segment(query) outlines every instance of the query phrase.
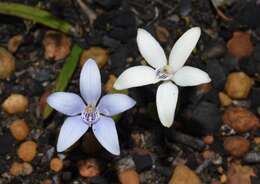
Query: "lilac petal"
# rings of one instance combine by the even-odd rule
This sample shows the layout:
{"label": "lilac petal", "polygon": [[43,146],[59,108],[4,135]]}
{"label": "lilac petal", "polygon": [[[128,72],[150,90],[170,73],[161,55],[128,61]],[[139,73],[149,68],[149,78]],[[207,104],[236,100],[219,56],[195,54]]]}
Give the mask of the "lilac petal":
{"label": "lilac petal", "polygon": [[115,123],[111,118],[103,116],[101,116],[99,121],[93,125],[92,129],[97,139],[103,147],[111,153],[115,155],[119,155],[120,154],[120,150],[117,132],[116,128]]}
{"label": "lilac petal", "polygon": [[67,115],[72,116],[76,115],[82,112],[85,107],[85,105],[82,99],[77,95],[73,93],[65,92],[57,92],[48,96],[47,101],[48,104],[57,111]]}
{"label": "lilac petal", "polygon": [[101,81],[100,72],[98,67],[96,63],[93,59],[88,59],[83,66],[80,76],[80,91],[82,96],[87,103],[90,104],[96,105],[96,103],[100,97],[101,93]]}
{"label": "lilac petal", "polygon": [[133,107],[136,103],[133,99],[126,95],[122,94],[109,94],[102,97],[99,103],[98,108],[100,112],[101,113],[107,116],[112,116],[118,114],[127,110]]}
{"label": "lilac petal", "polygon": [[78,140],[79,140],[82,135],[88,130],[89,126],[85,123],[82,121],[81,116],[76,116],[72,117],[68,117],[63,124],[60,131],[58,139],[57,147],[57,151],[60,152],[64,151],[72,145]]}

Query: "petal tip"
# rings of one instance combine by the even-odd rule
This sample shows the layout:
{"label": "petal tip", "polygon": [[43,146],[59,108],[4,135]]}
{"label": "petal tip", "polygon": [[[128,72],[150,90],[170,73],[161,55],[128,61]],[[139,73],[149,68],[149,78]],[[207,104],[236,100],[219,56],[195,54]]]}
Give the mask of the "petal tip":
{"label": "petal tip", "polygon": [[168,123],[170,122],[162,122],[161,120],[162,125],[167,128],[170,128],[172,126],[173,122]]}
{"label": "petal tip", "polygon": [[201,33],[201,28],[199,27],[195,27],[191,28],[190,30],[187,30],[193,34],[197,35],[197,37],[200,37]]}
{"label": "petal tip", "polygon": [[119,82],[117,81],[119,80],[116,80],[113,86],[114,89],[119,90],[123,90],[123,89]]}
{"label": "petal tip", "polygon": [[60,146],[59,144],[59,142],[56,147],[57,152],[62,152],[66,150],[67,149],[62,148],[61,144]]}
{"label": "petal tip", "polygon": [[120,149],[119,149],[114,152],[110,152],[114,155],[119,156],[120,154]]}
{"label": "petal tip", "polygon": [[148,32],[146,30],[142,28],[138,28],[137,31],[137,37],[140,33],[141,34],[145,32]]}

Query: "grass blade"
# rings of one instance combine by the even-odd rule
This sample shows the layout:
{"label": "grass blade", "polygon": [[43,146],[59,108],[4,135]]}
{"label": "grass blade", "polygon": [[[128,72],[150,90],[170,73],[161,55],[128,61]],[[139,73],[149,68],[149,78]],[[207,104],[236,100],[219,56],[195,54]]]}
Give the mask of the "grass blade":
{"label": "grass blade", "polygon": [[49,12],[36,7],[14,3],[6,3],[0,2],[0,14],[15,16],[33,21],[33,22],[42,24],[51,28],[61,31],[65,33],[70,33],[74,32],[74,30],[73,26],[65,21],[62,20],[57,18],[51,14]]}
{"label": "grass blade", "polygon": [[[52,92],[64,91],[66,88],[77,66],[79,59],[80,56],[83,50],[83,49],[76,44],[73,47],[71,52],[58,76],[54,90]],[[43,112],[43,118],[45,119],[49,117],[53,110],[50,106],[46,105],[46,106]]]}

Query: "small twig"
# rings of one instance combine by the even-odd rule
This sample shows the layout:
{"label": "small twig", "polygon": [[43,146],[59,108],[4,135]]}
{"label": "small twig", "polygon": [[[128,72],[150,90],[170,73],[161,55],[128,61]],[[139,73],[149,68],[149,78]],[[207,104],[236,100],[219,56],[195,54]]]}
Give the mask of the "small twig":
{"label": "small twig", "polygon": [[198,174],[199,174],[206,168],[211,164],[218,165],[222,164],[222,158],[219,154],[215,154],[217,155],[212,156],[205,160],[196,168],[195,172]]}
{"label": "small twig", "polygon": [[210,158],[205,160],[201,163],[203,164],[200,164],[196,169],[195,171],[198,175],[200,173],[212,163],[212,158]]}
{"label": "small twig", "polygon": [[96,13],[91,9],[81,0],[77,0],[77,2],[79,6],[82,10],[82,11],[88,18],[91,26],[92,26],[97,17]]}
{"label": "small twig", "polygon": [[217,13],[223,20],[227,21],[231,21],[234,19],[229,17],[228,17],[217,7],[220,5],[216,4],[214,0],[210,0]]}
{"label": "small twig", "polygon": [[159,11],[158,7],[156,7],[154,8],[155,14],[152,20],[145,25],[145,27],[148,27],[155,22],[156,22],[157,18],[158,20],[159,15]]}
{"label": "small twig", "polygon": [[171,129],[169,133],[168,131],[168,137],[170,141],[173,141],[179,143],[184,144],[194,149],[199,150],[203,150],[205,146],[204,142],[201,140],[192,136],[190,136],[190,135],[175,131],[174,129]]}

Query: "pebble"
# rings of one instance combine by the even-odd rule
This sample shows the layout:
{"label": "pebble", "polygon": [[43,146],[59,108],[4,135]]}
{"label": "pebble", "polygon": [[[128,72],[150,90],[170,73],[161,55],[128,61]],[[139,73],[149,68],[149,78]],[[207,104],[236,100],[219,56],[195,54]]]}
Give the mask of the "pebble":
{"label": "pebble", "polygon": [[218,96],[219,94],[219,99],[222,107],[226,107],[232,104],[232,99],[227,95],[223,92],[219,92]]}
{"label": "pebble", "polygon": [[251,55],[254,50],[254,47],[252,42],[251,41],[251,34],[246,32],[234,32],[233,35],[233,37],[229,40],[227,44],[228,52],[232,55],[238,59],[246,58],[247,57]]}
{"label": "pebble", "polygon": [[111,74],[110,74],[106,83],[104,86],[104,91],[107,93],[111,93],[113,90],[114,89],[113,86],[117,78],[115,75]]}
{"label": "pebble", "polygon": [[50,169],[56,172],[58,172],[62,170],[63,166],[63,161],[61,159],[57,158],[53,158],[50,163]]}
{"label": "pebble", "polygon": [[254,139],[254,143],[258,145],[260,145],[260,137],[255,137]]}
{"label": "pebble", "polygon": [[241,157],[245,155],[249,150],[250,149],[250,145],[249,141],[245,138],[240,136],[231,136],[233,137],[229,137],[224,140],[224,149],[233,156],[237,157]]}
{"label": "pebble", "polygon": [[252,164],[260,163],[260,152],[258,151],[252,151],[248,153],[243,157],[243,160],[245,163]]}
{"label": "pebble", "polygon": [[206,149],[208,150],[204,150],[202,153],[202,156],[205,160],[210,159],[212,159],[215,155],[216,153],[214,151],[210,150]]}
{"label": "pebble", "polygon": [[223,117],[223,122],[232,128],[236,131],[241,133],[250,131],[254,130],[258,129],[260,125],[258,117],[251,112],[246,109],[247,108],[239,107],[230,107],[224,112]]}
{"label": "pebble", "polygon": [[252,168],[248,166],[244,166],[239,163],[234,162],[229,165],[227,173],[227,184],[251,184],[251,177],[254,176],[255,176],[255,174]]}
{"label": "pebble", "polygon": [[40,184],[52,184],[53,183],[52,180],[48,179],[46,179],[42,181],[41,180]]}
{"label": "pebble", "polygon": [[28,136],[29,132],[29,128],[26,122],[22,119],[18,119],[18,120],[13,121],[10,126],[10,129],[11,133],[13,136],[17,141],[21,141],[25,139]]}
{"label": "pebble", "polygon": [[139,176],[135,169],[131,168],[133,169],[127,169],[122,171],[118,173],[118,177],[121,184],[140,184],[140,181]]}
{"label": "pebble", "polygon": [[195,172],[188,168],[187,166],[183,165],[177,165],[175,169],[173,174],[168,184],[202,184],[201,180],[200,179],[195,173]]}
{"label": "pebble", "polygon": [[25,141],[27,142],[23,142],[19,147],[18,150],[17,154],[18,153],[19,158],[23,160],[24,161],[28,161],[28,162],[33,160],[35,158],[37,151],[37,144],[35,142],[31,141]]}
{"label": "pebble", "polygon": [[155,29],[156,35],[160,43],[167,43],[169,41],[170,35],[169,31],[167,30],[168,29],[162,26],[156,26]]}
{"label": "pebble", "polygon": [[244,99],[248,97],[250,91],[253,84],[253,80],[247,75],[243,72],[234,72],[230,74],[229,73],[225,86],[225,90],[228,95],[232,98],[237,99]]}
{"label": "pebble", "polygon": [[84,50],[81,56],[80,61],[81,66],[83,66],[84,63],[89,59],[94,59],[97,63],[99,67],[100,68],[106,65],[108,61],[109,57],[109,55],[108,50],[100,47],[91,47],[91,48]]}
{"label": "pebble", "polygon": [[14,162],[11,166],[10,171],[9,169],[10,174],[14,176],[25,175],[29,175],[33,172],[33,168],[30,163],[24,162],[25,163]]}
{"label": "pebble", "polygon": [[86,159],[88,160],[83,160],[79,162],[79,172],[82,177],[90,177],[99,176],[101,172],[100,169],[100,165],[96,159]]}
{"label": "pebble", "polygon": [[206,135],[203,139],[204,143],[209,145],[213,143],[214,141],[214,136],[212,135]]}
{"label": "pebble", "polygon": [[69,55],[71,48],[71,39],[64,34],[59,33],[54,31],[47,31],[45,35],[43,41],[43,43],[45,51],[45,59],[57,61],[63,59]]}
{"label": "pebble", "polygon": [[19,94],[12,94],[6,99],[5,99],[2,105],[3,110],[8,113],[11,114],[20,113],[25,112],[28,107],[29,102],[27,97],[23,95]]}
{"label": "pebble", "polygon": [[15,70],[15,59],[9,51],[8,51],[4,48],[0,47],[0,79],[5,79],[11,76],[11,75]]}
{"label": "pebble", "polygon": [[22,35],[19,34],[14,36],[8,41],[8,50],[13,53],[15,53],[23,41],[23,39],[24,39]]}
{"label": "pebble", "polygon": [[218,131],[221,125],[221,116],[219,108],[217,105],[206,101],[201,101],[195,108],[192,113],[192,120],[194,121],[194,125],[196,125],[196,129],[199,130],[197,131],[203,135],[205,135],[213,133],[216,131]]}
{"label": "pebble", "polygon": [[224,184],[225,183],[227,182],[227,175],[223,174],[222,174],[220,178],[220,182]]}

